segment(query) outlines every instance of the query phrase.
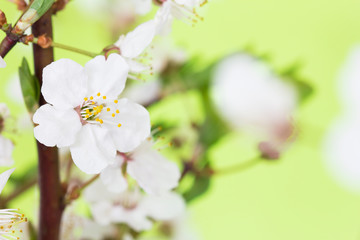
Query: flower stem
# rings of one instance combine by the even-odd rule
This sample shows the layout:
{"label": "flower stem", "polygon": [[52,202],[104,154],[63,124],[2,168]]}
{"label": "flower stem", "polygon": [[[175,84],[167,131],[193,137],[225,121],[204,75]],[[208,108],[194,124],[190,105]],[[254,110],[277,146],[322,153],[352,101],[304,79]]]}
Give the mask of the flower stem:
{"label": "flower stem", "polygon": [[97,179],[100,175],[101,174],[98,174],[94,176],[90,179],[85,182],[79,187],[79,191],[82,191],[83,190]]}
{"label": "flower stem", "polygon": [[[39,237],[38,235],[38,240],[59,240],[60,226],[61,218],[64,207],[63,199],[64,195],[64,191],[61,186],[60,182],[58,150],[54,147],[47,147],[37,141],[37,143],[39,162],[39,177],[40,199]],[[53,62],[53,49],[52,47],[44,49],[39,46],[34,44],[33,49],[35,69],[35,75],[42,85],[42,72],[44,67]],[[45,34],[48,36],[52,37],[52,18],[51,20],[52,11],[50,10],[37,21],[32,27],[32,31],[35,37]],[[38,104],[42,105],[46,103],[42,95]]]}
{"label": "flower stem", "polygon": [[93,53],[85,50],[84,50],[73,47],[58,43],[52,42],[52,47],[58,48],[74,52],[91,57],[91,58],[95,57],[100,54]]}
{"label": "flower stem", "polygon": [[261,162],[262,158],[260,157],[256,157],[254,158],[249,160],[245,162],[240,163],[235,165],[220,169],[213,170],[213,175],[219,176],[231,174],[241,172],[250,168],[256,165]]}

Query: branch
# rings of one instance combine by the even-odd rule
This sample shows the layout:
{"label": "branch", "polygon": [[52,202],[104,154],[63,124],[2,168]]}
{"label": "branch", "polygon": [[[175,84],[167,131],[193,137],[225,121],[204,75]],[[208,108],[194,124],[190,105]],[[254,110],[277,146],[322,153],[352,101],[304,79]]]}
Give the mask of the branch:
{"label": "branch", "polygon": [[[40,208],[39,231],[39,240],[59,240],[60,226],[62,213],[65,207],[63,202],[64,192],[60,183],[58,149],[53,147],[47,147],[37,141],[39,161],[39,177],[40,199]],[[45,49],[33,44],[34,61],[35,67],[35,75],[42,85],[42,72],[44,68],[54,60],[52,47]],[[51,20],[52,11],[49,11],[39,19],[32,27],[32,31],[35,37],[45,34],[48,36],[52,37],[52,18]],[[42,105],[46,103],[42,95],[40,98],[39,105]]]}
{"label": "branch", "polygon": [[38,180],[37,178],[34,178],[27,181],[22,185],[18,188],[16,188],[14,192],[13,192],[8,196],[1,199],[0,204],[1,208],[6,208],[6,205],[11,201],[16,198],[20,195],[25,192],[29,189],[37,184]]}

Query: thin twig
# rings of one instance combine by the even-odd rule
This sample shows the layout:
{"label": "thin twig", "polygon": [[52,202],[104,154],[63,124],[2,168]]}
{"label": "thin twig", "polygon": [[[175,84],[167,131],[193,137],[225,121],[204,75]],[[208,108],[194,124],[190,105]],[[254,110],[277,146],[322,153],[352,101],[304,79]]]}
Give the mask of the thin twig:
{"label": "thin twig", "polygon": [[22,194],[32,187],[36,185],[38,180],[36,177],[25,182],[21,186],[17,188],[9,195],[0,200],[1,206],[3,208],[5,208],[8,203]]}
{"label": "thin twig", "polygon": [[261,162],[262,162],[262,158],[258,157],[256,157],[254,158],[249,160],[245,162],[240,163],[235,165],[220,169],[213,169],[213,175],[217,176],[221,176],[241,172],[250,168],[256,165]]}

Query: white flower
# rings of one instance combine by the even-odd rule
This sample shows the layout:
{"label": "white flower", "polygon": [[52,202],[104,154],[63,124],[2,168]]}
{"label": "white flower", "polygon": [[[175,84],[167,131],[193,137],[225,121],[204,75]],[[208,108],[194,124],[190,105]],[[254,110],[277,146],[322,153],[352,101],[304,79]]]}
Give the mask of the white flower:
{"label": "white flower", "polygon": [[146,192],[150,194],[161,194],[175,188],[178,184],[180,177],[180,172],[178,166],[173,162],[169,161],[161,155],[158,151],[154,149],[152,140],[148,139],[137,148],[129,154],[118,154],[115,163],[108,166],[101,173],[100,178],[110,191],[115,192],[123,192],[127,187],[127,182],[122,173],[123,164],[126,163],[126,170],[129,175],[136,180],[140,187]]}
{"label": "white flower", "polygon": [[[218,111],[224,119],[232,126],[249,132],[256,135],[265,140],[269,140],[276,145],[286,140],[292,133],[291,115],[296,107],[297,101],[297,96],[295,90],[289,85],[280,79],[272,72],[268,66],[251,56],[244,54],[235,54],[224,59],[217,67],[215,71],[212,92],[213,100]],[[270,146],[263,146],[264,149]]]}
{"label": "white flower", "polygon": [[65,240],[72,240],[95,239],[103,239],[107,237],[111,237],[116,235],[117,231],[116,227],[112,225],[106,226],[101,225],[90,219],[84,217],[76,213],[76,209],[72,206],[67,207],[62,217],[60,235],[61,235],[60,239]]}
{"label": "white flower", "polygon": [[135,73],[139,73],[143,71],[148,69],[148,67],[141,63],[138,58],[149,45],[152,41],[155,35],[155,23],[153,19],[149,21],[144,23],[140,25],[134,30],[125,35],[121,35],[117,42],[114,45],[120,49],[120,53],[126,60],[130,68],[130,72]]}
{"label": "white flower", "polygon": [[198,15],[195,9],[205,4],[208,1],[200,0],[156,0],[155,2],[161,6],[157,12],[155,18],[157,30],[155,31],[159,34],[167,34],[170,30],[173,19],[176,18],[190,24],[196,23],[200,20],[204,19]]}
{"label": "white flower", "polygon": [[6,63],[2,57],[0,55],[0,68],[5,68],[6,67]]}
{"label": "white flower", "polygon": [[118,96],[124,88],[129,67],[120,55],[111,54],[106,61],[104,56],[98,56],[88,62],[84,67],[69,59],[61,59],[49,65],[44,69],[43,76],[42,94],[49,104],[41,106],[34,115],[33,120],[38,125],[34,130],[34,134],[37,140],[46,146],[69,147],[75,164],[84,172],[90,174],[98,173],[113,162],[117,151],[122,152],[128,152],[133,150],[150,134],[150,121],[148,112],[145,108],[126,99],[118,100]]}
{"label": "white flower", "polygon": [[359,69],[360,63],[360,47],[356,47],[351,53],[342,70],[339,80],[339,84],[337,88],[340,94],[340,99],[343,105],[343,113],[336,121],[329,131],[324,142],[324,149],[325,163],[330,173],[339,184],[350,191],[360,192],[360,153],[359,149],[360,139],[360,88],[360,73]]}
{"label": "white flower", "polygon": [[[16,228],[20,223],[27,222],[27,220],[22,213],[18,213],[18,209],[1,209],[0,212],[0,239],[20,239],[13,236],[17,233]],[[0,193],[1,193],[7,182],[10,176],[13,172],[15,170],[14,168],[6,171],[0,174]]]}
{"label": "white flower", "polygon": [[172,219],[180,215],[185,210],[185,202],[179,195],[173,192],[168,192],[158,196],[154,195],[143,195],[137,188],[131,191],[129,190],[120,194],[106,192],[106,190],[100,181],[97,181],[85,190],[85,198],[90,204],[92,213],[96,221],[101,224],[106,225],[112,223],[124,223],[126,224],[136,231],[149,230],[153,224],[150,218],[156,221],[163,221]]}

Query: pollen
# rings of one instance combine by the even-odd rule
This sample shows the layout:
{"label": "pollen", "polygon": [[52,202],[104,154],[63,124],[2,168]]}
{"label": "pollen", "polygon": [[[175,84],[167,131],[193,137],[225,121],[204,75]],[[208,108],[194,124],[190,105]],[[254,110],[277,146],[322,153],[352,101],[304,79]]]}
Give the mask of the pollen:
{"label": "pollen", "polygon": [[107,108],[107,111],[110,111],[110,108]]}
{"label": "pollen", "polygon": [[120,111],[118,110],[116,110],[117,115]]}
{"label": "pollen", "polygon": [[103,124],[103,120],[101,119],[99,120],[100,124]]}
{"label": "pollen", "polygon": [[114,100],[114,103],[117,104],[118,102],[118,100]]}
{"label": "pollen", "polygon": [[89,118],[91,116],[87,115],[86,114],[85,118]]}
{"label": "pollen", "polygon": [[94,99],[92,95],[90,98],[90,100],[93,100]]}
{"label": "pollen", "polygon": [[118,126],[119,128],[123,125],[119,123]]}
{"label": "pollen", "polygon": [[99,93],[101,92],[97,93],[97,97],[98,96],[102,95]]}
{"label": "pollen", "polygon": [[112,117],[115,117],[115,113],[114,114],[113,112]]}
{"label": "pollen", "polygon": [[106,99],[106,96],[103,96],[103,99]]}
{"label": "pollen", "polygon": [[86,97],[85,96],[84,101],[87,101],[89,99]]}

